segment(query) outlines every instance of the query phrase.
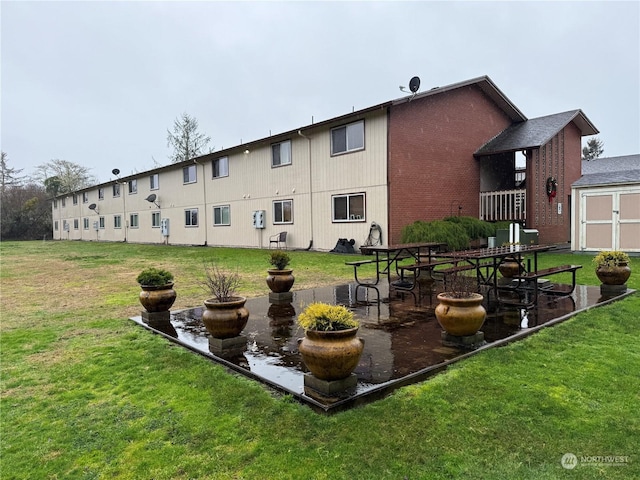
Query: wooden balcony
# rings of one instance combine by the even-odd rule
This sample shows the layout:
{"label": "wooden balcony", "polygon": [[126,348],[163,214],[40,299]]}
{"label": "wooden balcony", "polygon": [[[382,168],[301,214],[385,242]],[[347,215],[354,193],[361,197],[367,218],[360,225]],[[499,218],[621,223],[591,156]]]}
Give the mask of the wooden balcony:
{"label": "wooden balcony", "polygon": [[515,189],[513,190],[507,190],[484,192],[480,192],[480,207],[479,218],[486,221],[503,221],[501,220],[524,222],[526,219],[526,189]]}

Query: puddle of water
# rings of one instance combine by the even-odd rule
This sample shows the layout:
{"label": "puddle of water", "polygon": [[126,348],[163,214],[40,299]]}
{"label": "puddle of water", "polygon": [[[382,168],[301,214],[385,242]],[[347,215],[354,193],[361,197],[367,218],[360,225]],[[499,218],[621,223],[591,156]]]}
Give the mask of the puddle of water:
{"label": "puddle of water", "polygon": [[[251,314],[243,335],[247,338],[245,343],[224,354],[213,354],[209,348],[209,335],[201,321],[203,307],[171,312],[170,324],[152,328],[143,322],[141,317],[130,318],[137,323],[164,335],[171,340],[249,377],[260,381],[278,390],[289,394],[321,411],[332,411],[349,407],[378,398],[401,386],[421,381],[438,372],[451,363],[474,353],[461,348],[443,345],[440,327],[433,312],[437,302],[437,290],[427,291],[422,295],[406,293],[397,295],[381,289],[382,302],[369,301],[367,289],[358,290],[360,301],[356,302],[356,284],[352,283],[330,287],[293,291],[293,302],[285,304],[271,304],[268,296],[248,299],[246,305]],[[298,352],[298,339],[304,337],[304,332],[295,321],[298,313],[311,302],[322,302],[345,305],[350,308],[361,323],[358,336],[364,339],[364,350],[355,372],[358,380],[355,390],[332,398],[319,398],[305,394],[304,383],[305,367]],[[520,338],[556,321],[565,319],[579,311],[620,298],[633,292],[616,297],[601,297],[600,287],[578,286],[571,296],[562,298],[541,295],[537,308],[526,309],[500,306],[495,302],[484,301],[488,316],[482,328],[487,348]]]}

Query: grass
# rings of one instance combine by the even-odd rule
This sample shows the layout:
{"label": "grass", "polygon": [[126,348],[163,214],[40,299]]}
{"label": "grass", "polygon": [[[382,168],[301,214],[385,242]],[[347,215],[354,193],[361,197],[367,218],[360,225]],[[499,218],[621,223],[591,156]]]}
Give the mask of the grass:
{"label": "grass", "polygon": [[[203,260],[214,257],[221,267],[237,270],[243,279],[240,293],[250,296],[265,294],[269,252],[264,251],[79,242],[1,242],[1,263],[1,478],[6,479],[394,479],[486,478],[553,479],[640,478],[640,350],[640,294],[589,312],[507,347],[486,351],[458,364],[432,379],[399,390],[383,400],[328,417],[174,345],[126,320],[139,313],[137,275],[147,265],[170,269],[176,277],[177,308],[200,305],[206,294],[199,286]],[[344,256],[313,252],[290,252],[298,289],[350,280],[353,273]],[[594,285],[598,283],[587,255],[542,254],[539,268],[565,263],[582,263],[577,282]],[[580,465],[572,471],[561,468],[561,455],[571,452],[579,457],[614,455],[630,457],[624,467]],[[633,258],[630,288],[640,288],[640,259]]]}

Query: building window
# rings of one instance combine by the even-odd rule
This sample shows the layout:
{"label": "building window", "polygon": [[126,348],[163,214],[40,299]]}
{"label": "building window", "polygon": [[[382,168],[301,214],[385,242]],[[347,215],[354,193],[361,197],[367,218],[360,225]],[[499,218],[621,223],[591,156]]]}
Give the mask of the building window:
{"label": "building window", "polygon": [[63,230],[65,231],[69,231],[69,225],[67,221],[68,220],[63,220]]}
{"label": "building window", "polygon": [[74,219],[74,230],[78,230],[79,228],[79,221],[78,219]]}
{"label": "building window", "polygon": [[59,225],[58,221],[56,220],[54,223],[54,230],[57,231],[58,231]]}
{"label": "building window", "polygon": [[226,177],[229,175],[228,168],[228,157],[227,156],[212,160],[212,172],[213,178]]}
{"label": "building window", "polygon": [[88,203],[89,201],[89,196],[88,192],[83,192],[83,203]]}
{"label": "building window", "polygon": [[291,165],[291,144],[290,140],[288,140],[283,142],[271,145],[272,153],[272,167],[287,165]]}
{"label": "building window", "polygon": [[78,203],[78,198],[77,194],[73,194],[72,198],[73,202],[73,205],[77,205]]}
{"label": "building window", "polygon": [[198,209],[196,208],[194,209],[189,209],[185,210],[185,226],[196,227],[198,226]]}
{"label": "building window", "polygon": [[136,194],[137,192],[137,180],[135,179],[128,181],[128,193],[131,194]]}
{"label": "building window", "polygon": [[121,216],[119,215],[115,215],[113,218],[114,224],[114,228],[116,229],[120,229],[122,226],[121,220]]}
{"label": "building window", "polygon": [[66,206],[66,197],[63,197],[61,200],[61,206],[64,207]]}
{"label": "building window", "polygon": [[83,226],[84,230],[88,230],[89,228],[89,218],[85,218],[87,217],[83,218]]}
{"label": "building window", "polygon": [[358,193],[360,194],[338,195],[332,197],[332,202],[333,222],[365,222],[365,193]]}
{"label": "building window", "polygon": [[273,224],[289,224],[293,223],[292,216],[292,200],[284,200],[282,201],[277,201],[273,202]]}
{"label": "building window", "polygon": [[159,187],[159,174],[153,174],[149,176],[150,184],[150,190],[157,190]]}
{"label": "building window", "polygon": [[353,151],[364,149],[364,121],[360,121],[351,124],[335,128],[331,130],[331,154],[336,155]]}
{"label": "building window", "polygon": [[220,206],[214,207],[214,225],[219,226],[227,225],[226,226],[230,225],[230,205]]}
{"label": "building window", "polygon": [[197,181],[196,172],[196,165],[189,165],[191,166],[184,167],[183,170],[183,183],[185,184],[194,183]]}
{"label": "building window", "polygon": [[98,198],[99,200],[103,200],[104,198],[104,188],[99,188],[98,191]]}
{"label": "building window", "polygon": [[102,216],[100,216],[99,219],[99,227],[100,229],[104,229],[105,227],[105,218]]}
{"label": "building window", "polygon": [[132,213],[134,214],[130,214],[130,227],[133,228],[137,228],[139,227],[138,214],[136,213]]}
{"label": "building window", "polygon": [[160,212],[152,212],[151,216],[152,222],[152,227],[155,228],[159,228],[161,223]]}
{"label": "building window", "polygon": [[113,197],[119,197],[120,195],[120,185],[119,183],[115,183],[114,185],[113,183]]}
{"label": "building window", "polygon": [[58,205],[57,203],[57,199],[54,199],[53,202],[53,208],[56,209],[57,209]]}

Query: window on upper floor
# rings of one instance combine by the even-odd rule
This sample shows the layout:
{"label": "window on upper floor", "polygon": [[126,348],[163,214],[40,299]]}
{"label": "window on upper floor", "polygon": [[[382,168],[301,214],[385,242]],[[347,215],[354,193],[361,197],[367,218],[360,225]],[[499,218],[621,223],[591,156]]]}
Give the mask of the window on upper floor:
{"label": "window on upper floor", "polygon": [[230,225],[230,205],[223,205],[214,207],[213,212],[214,218],[214,222],[213,222],[215,226],[226,226]]}
{"label": "window on upper floor", "polygon": [[102,187],[98,189],[98,198],[99,200],[103,200],[104,198],[104,187],[103,189]]}
{"label": "window on upper floor", "polygon": [[157,190],[159,187],[159,174],[153,174],[149,176],[150,184],[150,190]]}
{"label": "window on upper floor", "polygon": [[195,183],[197,180],[197,174],[196,165],[190,165],[188,166],[183,168],[183,183],[186,184]]}
{"label": "window on upper floor", "polygon": [[185,226],[193,227],[197,227],[198,225],[198,209],[196,208],[192,208],[194,209],[189,209],[185,210]]}
{"label": "window on upper floor", "polygon": [[365,216],[365,193],[358,193],[356,194],[336,195],[332,197],[332,222],[362,222],[366,221]]}
{"label": "window on upper floor", "polygon": [[87,192],[83,192],[82,197],[83,195],[83,200],[82,198],[83,203],[88,203],[89,201],[89,193]]}
{"label": "window on upper floor", "polygon": [[57,199],[54,199],[53,202],[53,207],[55,210],[58,206]]}
{"label": "window on upper floor", "polygon": [[273,224],[289,224],[293,223],[292,208],[293,200],[283,200],[281,201],[273,201]]}
{"label": "window on upper floor", "polygon": [[61,200],[61,206],[64,207],[66,206],[66,197],[63,197]]}
{"label": "window on upper floor", "polygon": [[226,157],[221,157],[212,161],[212,178],[226,177],[229,175],[228,164],[228,157],[224,156]]}
{"label": "window on upper floor", "polygon": [[291,164],[291,140],[286,141],[271,145],[272,157],[272,167],[282,166]]}
{"label": "window on upper floor", "polygon": [[364,120],[331,129],[331,155],[337,155],[345,153],[364,149]]}
{"label": "window on upper floor", "polygon": [[112,185],[113,197],[119,197],[120,195],[120,184],[118,183],[116,183]]}
{"label": "window on upper floor", "polygon": [[131,194],[136,194],[137,192],[137,179],[133,179],[128,182],[128,193]]}
{"label": "window on upper floor", "polygon": [[78,203],[78,195],[73,193],[72,198],[73,205],[77,205]]}

